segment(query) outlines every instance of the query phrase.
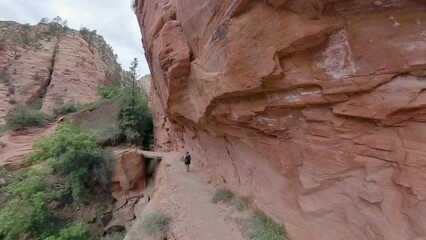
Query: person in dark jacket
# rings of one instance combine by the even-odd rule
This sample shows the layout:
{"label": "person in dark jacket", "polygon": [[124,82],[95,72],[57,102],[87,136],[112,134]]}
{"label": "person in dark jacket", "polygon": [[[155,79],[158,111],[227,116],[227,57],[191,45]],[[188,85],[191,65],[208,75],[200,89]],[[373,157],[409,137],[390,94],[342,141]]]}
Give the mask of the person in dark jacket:
{"label": "person in dark jacket", "polygon": [[191,157],[188,151],[187,151],[185,155],[184,156],[184,162],[186,166],[186,172],[190,172],[189,165],[190,167],[191,161]]}

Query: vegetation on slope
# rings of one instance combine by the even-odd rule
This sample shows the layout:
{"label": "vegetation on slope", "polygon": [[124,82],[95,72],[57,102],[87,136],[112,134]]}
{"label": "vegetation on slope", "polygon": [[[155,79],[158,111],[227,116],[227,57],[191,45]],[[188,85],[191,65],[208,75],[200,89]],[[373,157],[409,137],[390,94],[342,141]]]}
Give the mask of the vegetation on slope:
{"label": "vegetation on slope", "polygon": [[73,113],[77,111],[77,105],[73,103],[66,103],[64,104],[63,104],[54,110],[54,114],[58,116],[67,115],[65,114]]}
{"label": "vegetation on slope", "polygon": [[47,124],[48,120],[48,119],[47,115],[40,111],[26,106],[19,106],[9,113],[6,119],[7,126],[11,129],[16,130],[25,129],[23,128],[30,127],[41,126]]}
{"label": "vegetation on slope", "polygon": [[92,186],[97,185],[108,186],[112,156],[107,150],[102,149],[93,132],[83,131],[69,124],[63,124],[51,137],[38,141],[35,145],[38,151],[30,156],[31,162],[43,162],[42,167],[24,169],[15,182],[9,185],[6,191],[10,199],[0,211],[0,235],[5,239],[17,239],[23,234],[29,234],[34,239],[68,239],[64,236],[74,234],[85,237],[80,239],[88,239],[88,232],[81,229],[85,229],[83,223],[78,223],[62,216],[56,211],[53,202],[70,205],[85,202],[88,198]]}
{"label": "vegetation on slope", "polygon": [[244,197],[234,197],[234,194],[229,190],[225,188],[221,188],[216,190],[212,198],[212,202],[216,204],[217,203],[221,202],[233,205],[239,212],[250,210],[251,213],[249,218],[246,221],[244,228],[248,238],[251,240],[280,240],[285,239],[286,234],[286,230],[284,226],[277,223],[274,220],[258,210],[253,211],[250,208],[249,200]]}
{"label": "vegetation on slope", "polygon": [[164,234],[167,230],[169,223],[169,219],[164,213],[158,212],[150,212],[144,217],[142,222],[141,224],[141,228],[143,232],[151,235],[159,235]]}
{"label": "vegetation on slope", "polygon": [[216,191],[212,198],[212,202],[216,204],[216,203],[221,202],[227,203],[231,201],[233,199],[234,195],[232,192],[225,188],[223,188],[216,190]]}
{"label": "vegetation on slope", "polygon": [[[89,45],[90,51],[100,53],[107,65],[112,66],[110,86],[103,86],[98,89],[99,101],[89,104],[82,105],[66,103],[54,110],[55,116],[48,116],[40,111],[43,101],[43,92],[26,106],[17,106],[7,117],[7,124],[0,128],[18,130],[43,125],[60,116],[67,116],[54,134],[47,138],[38,140],[34,145],[37,151],[29,157],[30,167],[8,174],[0,169],[0,180],[7,183],[0,182],[0,239],[86,239],[99,238],[103,233],[103,228],[108,220],[105,220],[105,212],[97,209],[104,209],[106,204],[112,204],[112,199],[109,192],[109,186],[113,158],[111,153],[99,139],[99,135],[107,133],[109,137],[116,139],[110,145],[118,144],[122,141],[127,141],[137,145],[149,145],[151,140],[152,122],[148,106],[147,96],[142,93],[136,79],[137,59],[133,62],[129,72],[123,73],[110,46],[95,31],[82,27],[79,32],[68,28],[67,22],[58,17],[51,20],[43,18],[37,26],[23,25],[12,22],[0,22],[0,49],[8,39],[18,46],[30,49],[39,49],[38,39],[58,41],[65,34],[79,34]],[[69,117],[100,108],[108,104],[116,104],[116,119],[106,125],[100,124],[99,128],[79,126],[68,123]],[[96,212],[87,216],[80,216],[84,210],[96,208]],[[0,71],[1,81],[6,81]]]}
{"label": "vegetation on slope", "polygon": [[286,232],[285,228],[281,225],[278,224],[270,218],[265,215],[265,213],[257,212],[250,218],[248,227],[249,235],[250,240],[281,240],[285,238]]}
{"label": "vegetation on slope", "polygon": [[[147,96],[143,92],[139,84],[137,83],[135,70],[137,66],[136,58],[132,63],[130,70],[126,76],[126,83],[120,84],[120,86],[115,85],[109,86],[103,86],[98,88],[98,94],[101,98],[96,102],[80,106],[76,106],[77,112],[73,115],[78,117],[79,113],[89,111],[96,115],[96,109],[109,108],[99,112],[105,112],[98,115],[99,120],[95,122],[87,122],[78,124],[84,128],[90,128],[94,130],[102,141],[108,145],[116,145],[123,141],[126,141],[135,145],[142,146],[149,148],[152,142],[152,135],[153,127],[151,114],[149,109]],[[108,105],[115,105],[116,107],[108,107]]]}
{"label": "vegetation on slope", "polygon": [[[98,224],[102,221],[103,215],[99,214],[92,220],[77,218],[73,212],[76,207],[94,205],[101,197],[103,202],[109,202],[109,184],[113,159],[110,151],[104,148],[98,139],[99,129],[81,128],[66,122],[59,126],[56,132],[46,139],[37,140],[34,145],[37,151],[29,156],[29,162],[33,166],[15,173],[13,180],[7,187],[0,187],[0,194],[5,196],[0,202],[0,239],[18,239],[24,236],[34,239],[90,239],[99,235],[91,230],[93,224]],[[106,86],[98,88],[98,93],[101,97],[98,102],[81,106],[70,104],[64,104],[54,111],[59,116],[81,113],[89,109],[93,110],[111,103],[117,104],[117,120],[113,122],[119,138],[138,145],[149,143],[152,129],[152,121],[148,106],[147,98],[141,92],[135,81],[137,61],[134,60],[129,76],[134,78],[128,79],[130,86],[123,88],[119,86]],[[18,129],[45,124],[48,118],[38,110],[27,106],[18,108],[8,117],[8,125],[13,129]]]}

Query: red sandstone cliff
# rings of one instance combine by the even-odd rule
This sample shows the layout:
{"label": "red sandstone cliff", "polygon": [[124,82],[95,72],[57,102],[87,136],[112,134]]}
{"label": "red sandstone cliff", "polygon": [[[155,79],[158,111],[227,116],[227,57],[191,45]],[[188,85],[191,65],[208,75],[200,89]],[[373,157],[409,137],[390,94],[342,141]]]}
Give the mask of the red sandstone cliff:
{"label": "red sandstone cliff", "polygon": [[143,37],[143,42],[153,79],[151,97],[157,148],[166,145],[170,148],[188,148],[194,155],[194,162],[241,194],[251,197],[259,208],[286,225],[290,239],[301,240],[381,239],[385,240],[426,239],[426,6],[423,1],[393,0],[370,1],[270,0],[266,1],[234,0],[190,0],[184,1],[162,0],[149,1],[137,0],[137,15]]}
{"label": "red sandstone cliff", "polygon": [[85,35],[71,29],[66,29],[55,23],[47,24],[40,23],[35,26],[23,25],[13,22],[0,22],[0,124],[4,123],[4,118],[12,107],[18,104],[30,104],[39,98],[42,103],[42,111],[50,112],[62,104],[72,102],[78,104],[82,104],[95,101],[97,97],[96,92],[98,86],[110,83],[114,80],[115,75],[119,74],[120,70],[112,51],[101,37],[90,32]]}
{"label": "red sandstone cliff", "polygon": [[[56,23],[44,24],[40,23],[36,26],[24,25],[13,22],[0,22],[0,126],[4,124],[6,115],[17,105],[31,105],[48,113],[65,103],[83,104],[96,101],[98,97],[96,93],[99,86],[109,84],[117,78],[117,74],[122,73],[111,49],[101,37],[89,32],[83,34],[77,31],[63,27]],[[32,151],[33,140],[41,136],[45,136],[52,133],[56,128],[56,123],[48,126],[36,128],[21,132],[10,132],[4,135],[0,134],[0,142],[5,143],[0,149],[0,166],[8,170],[16,169],[24,166],[25,156]]]}

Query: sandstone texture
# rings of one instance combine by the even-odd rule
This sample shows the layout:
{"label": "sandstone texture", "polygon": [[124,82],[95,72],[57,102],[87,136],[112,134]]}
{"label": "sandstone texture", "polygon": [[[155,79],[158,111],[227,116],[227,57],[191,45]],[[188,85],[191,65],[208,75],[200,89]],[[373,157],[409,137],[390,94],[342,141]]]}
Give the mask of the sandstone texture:
{"label": "sandstone texture", "polygon": [[149,74],[142,77],[138,80],[138,84],[143,94],[146,94],[144,95],[149,96],[150,92],[151,86],[152,79],[151,81],[151,77]]}
{"label": "sandstone texture", "polygon": [[104,144],[115,145],[119,142],[119,135],[120,131],[119,127],[119,118],[118,114],[119,100],[118,98],[117,100],[106,103],[100,106],[94,106],[85,110],[76,113],[72,115],[69,119],[70,122],[81,128],[85,129],[89,129],[93,130],[96,134],[98,138],[99,142]]}
{"label": "sandstone texture", "polygon": [[147,176],[146,178],[147,167],[145,163],[145,157],[152,157],[153,152],[147,152],[134,148],[128,148],[126,149],[117,149],[114,151],[115,157],[111,179],[111,192],[113,197],[116,201],[112,213],[112,218],[108,223],[104,230],[120,230],[125,228],[129,230],[133,223],[135,218],[147,204],[149,200],[149,196],[145,192],[147,185]]}
{"label": "sandstone texture", "polygon": [[5,146],[0,148],[0,168],[1,168],[7,171],[14,171],[22,168],[27,166],[26,157],[34,151],[33,144],[35,140],[46,137],[55,132],[58,126],[57,122],[53,123],[49,123],[48,125],[15,132],[9,132],[0,137],[0,142],[4,142]]}
{"label": "sandstone texture", "polygon": [[143,190],[146,186],[146,171],[147,167],[145,164],[144,157],[141,150],[135,149],[126,149],[116,153],[116,160],[113,168],[111,181],[112,187],[112,191]]}
{"label": "sandstone texture", "polygon": [[267,0],[261,1],[239,0],[191,0],[185,1],[163,0],[148,1],[137,0],[137,16],[143,37],[143,43],[153,78],[150,97],[155,129],[156,149],[190,150],[194,163],[236,192],[251,198],[258,208],[285,225],[290,240],[339,240],[343,239],[414,240],[426,239],[426,6],[424,1],[394,0],[368,1],[309,0],[293,1]]}
{"label": "sandstone texture", "polygon": [[74,30],[62,27],[55,23],[47,24],[40,23],[36,26],[24,25],[13,22],[0,22],[0,124],[4,123],[4,119],[7,114],[14,106],[19,105],[31,104],[37,100],[41,102],[41,108],[45,113],[50,113],[59,106],[65,103],[85,104],[97,99],[96,91],[98,86],[110,84],[121,71],[116,61],[112,50],[101,37],[91,32],[84,34]]}

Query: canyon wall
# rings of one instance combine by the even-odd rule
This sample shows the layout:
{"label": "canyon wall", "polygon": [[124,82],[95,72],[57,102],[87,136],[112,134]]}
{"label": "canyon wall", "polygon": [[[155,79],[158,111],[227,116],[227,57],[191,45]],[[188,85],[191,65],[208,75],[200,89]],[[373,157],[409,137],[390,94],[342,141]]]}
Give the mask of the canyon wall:
{"label": "canyon wall", "polygon": [[425,1],[393,0],[368,1],[296,0],[189,0],[185,1],[165,0],[138,1],[136,13],[143,37],[143,43],[153,79],[150,96],[155,128],[155,143],[157,149],[189,150],[193,155],[194,163],[217,183],[222,182],[239,194],[250,197],[258,208],[285,225],[290,240],[316,240],[368,239],[385,240],[426,239],[426,9]]}
{"label": "canyon wall", "polygon": [[59,106],[65,103],[83,104],[95,101],[97,97],[97,86],[110,84],[117,76],[121,70],[110,47],[106,43],[101,36],[89,31],[76,31],[56,23],[40,23],[35,26],[24,25],[13,22],[0,22],[0,124],[4,123],[4,119],[7,114],[14,106],[30,104],[38,101],[42,111],[50,113]]}

